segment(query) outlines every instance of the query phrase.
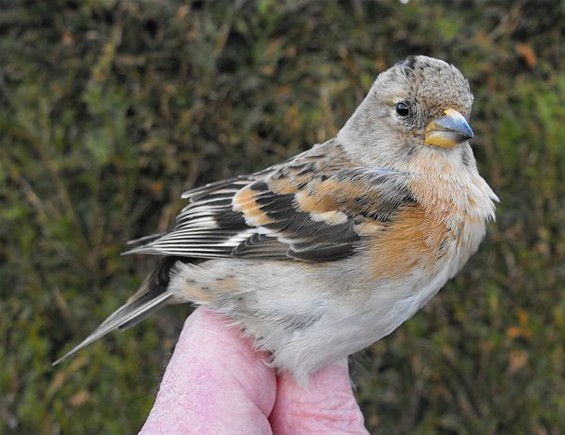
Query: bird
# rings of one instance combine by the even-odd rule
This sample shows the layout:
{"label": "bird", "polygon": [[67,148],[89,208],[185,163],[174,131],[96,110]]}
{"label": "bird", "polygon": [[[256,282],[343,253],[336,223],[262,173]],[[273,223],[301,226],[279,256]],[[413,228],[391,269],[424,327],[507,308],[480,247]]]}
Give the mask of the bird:
{"label": "bird", "polygon": [[377,76],[368,93],[336,136],[289,159],[258,172],[219,181],[189,190],[181,196],[187,201],[169,232],[146,237],[124,254],[147,254],[161,257],[158,267],[142,284],[138,291],[85,339],[57,361],[55,365],[114,330],[129,328],[166,304],[187,303],[205,307],[230,319],[229,327],[239,328],[258,350],[265,351],[269,363],[279,372],[287,372],[304,385],[312,374],[323,367],[355,353],[392,333],[432,298],[459,271],[478,248],[485,235],[487,223],[495,220],[495,203],[500,200],[480,174],[469,140],[475,137],[469,123],[473,101],[468,81],[456,67],[438,58],[418,55],[405,58]]}

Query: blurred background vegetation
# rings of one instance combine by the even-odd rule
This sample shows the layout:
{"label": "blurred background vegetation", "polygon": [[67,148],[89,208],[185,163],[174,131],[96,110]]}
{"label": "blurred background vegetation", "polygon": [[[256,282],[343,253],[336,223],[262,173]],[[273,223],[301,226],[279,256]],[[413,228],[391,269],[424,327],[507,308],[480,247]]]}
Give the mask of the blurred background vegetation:
{"label": "blurred background vegetation", "polygon": [[133,433],[140,428],[152,404],[161,374],[189,308],[169,308],[132,330],[114,335],[84,351],[70,362],[54,368],[49,364],[87,334],[130,295],[153,265],[151,257],[119,257],[126,240],[167,229],[183,204],[179,193],[195,185],[263,168],[333,136],[361,100],[377,73],[409,54],[430,54],[455,63],[470,80],[476,99],[472,125],[477,135],[473,145],[483,174],[501,197],[497,223],[491,226],[485,244],[460,275],[415,318],[365,353],[356,367],[359,400],[371,432],[391,434],[565,434],[565,80],[563,30],[565,7],[563,1],[412,0],[406,6],[397,0],[361,1],[193,1],[138,0],[2,1],[0,23],[0,433]]}

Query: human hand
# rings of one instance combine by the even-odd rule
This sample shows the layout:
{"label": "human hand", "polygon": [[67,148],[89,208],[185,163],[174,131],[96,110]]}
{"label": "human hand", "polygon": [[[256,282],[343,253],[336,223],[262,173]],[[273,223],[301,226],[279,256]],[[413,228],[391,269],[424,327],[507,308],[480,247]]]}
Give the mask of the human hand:
{"label": "human hand", "polygon": [[266,355],[253,349],[251,341],[242,339],[238,329],[227,327],[228,321],[216,314],[204,309],[197,309],[187,320],[165,373],[153,408],[140,434],[213,433],[246,434],[348,433],[353,434],[368,433],[363,424],[363,417],[351,389],[346,361],[328,366],[311,376],[308,386],[304,388],[297,384],[290,374],[278,375],[265,364]]}

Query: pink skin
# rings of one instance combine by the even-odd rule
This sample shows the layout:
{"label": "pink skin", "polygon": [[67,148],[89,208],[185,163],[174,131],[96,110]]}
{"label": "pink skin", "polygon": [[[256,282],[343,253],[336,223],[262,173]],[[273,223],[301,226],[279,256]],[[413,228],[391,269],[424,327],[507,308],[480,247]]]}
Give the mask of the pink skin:
{"label": "pink skin", "polygon": [[243,340],[236,329],[226,327],[227,321],[220,316],[204,309],[198,309],[187,320],[165,373],[153,408],[140,434],[212,433],[247,434],[308,434],[332,433],[367,434],[363,421],[363,417],[352,393],[346,362],[326,367],[312,376],[307,387],[302,389],[289,374],[278,375],[265,364],[265,354],[255,351],[248,340]]}

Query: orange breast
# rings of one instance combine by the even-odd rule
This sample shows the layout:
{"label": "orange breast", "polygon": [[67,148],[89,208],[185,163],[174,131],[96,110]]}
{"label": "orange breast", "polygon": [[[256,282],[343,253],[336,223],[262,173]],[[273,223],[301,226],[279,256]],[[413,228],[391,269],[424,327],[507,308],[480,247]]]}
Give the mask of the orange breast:
{"label": "orange breast", "polygon": [[387,227],[381,230],[378,236],[372,237],[368,243],[369,251],[373,260],[371,277],[376,280],[386,278],[393,278],[408,275],[414,268],[433,269],[438,260],[443,254],[443,247],[451,235],[445,223],[440,220],[434,218],[422,206],[415,205],[405,208],[394,217]]}

